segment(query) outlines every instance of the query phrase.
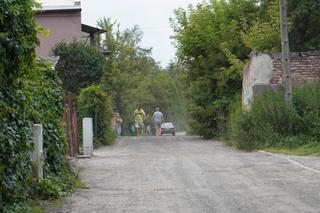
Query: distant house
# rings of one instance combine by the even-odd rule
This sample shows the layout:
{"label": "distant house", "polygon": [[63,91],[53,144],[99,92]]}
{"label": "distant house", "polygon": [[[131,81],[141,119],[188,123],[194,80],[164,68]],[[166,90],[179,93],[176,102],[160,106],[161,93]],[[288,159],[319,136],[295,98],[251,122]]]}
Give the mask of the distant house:
{"label": "distant house", "polygon": [[50,59],[51,58],[51,51],[54,46],[59,42],[63,41],[68,42],[75,40],[82,40],[87,43],[95,47],[100,51],[104,53],[108,52],[106,49],[101,47],[97,41],[96,37],[97,38],[99,34],[105,33],[105,31],[101,29],[92,26],[86,25],[81,23],[81,2],[74,0],[37,0],[38,3],[41,3],[42,7],[36,9],[36,22],[44,29],[49,32],[49,35],[39,35],[40,45],[36,50],[36,53],[38,57]]}

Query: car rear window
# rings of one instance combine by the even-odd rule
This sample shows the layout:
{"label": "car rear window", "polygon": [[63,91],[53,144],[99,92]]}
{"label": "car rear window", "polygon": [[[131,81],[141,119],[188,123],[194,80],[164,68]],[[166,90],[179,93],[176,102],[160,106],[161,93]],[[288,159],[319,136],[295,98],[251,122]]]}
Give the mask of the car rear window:
{"label": "car rear window", "polygon": [[174,127],[172,123],[166,123],[162,124],[162,127],[166,127],[169,128],[167,127],[172,128]]}

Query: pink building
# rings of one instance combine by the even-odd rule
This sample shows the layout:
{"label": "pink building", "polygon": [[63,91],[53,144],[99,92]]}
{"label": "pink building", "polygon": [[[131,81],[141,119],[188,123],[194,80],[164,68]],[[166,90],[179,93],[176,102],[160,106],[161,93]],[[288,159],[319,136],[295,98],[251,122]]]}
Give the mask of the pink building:
{"label": "pink building", "polygon": [[98,49],[104,53],[107,51],[99,46],[95,38],[100,34],[106,32],[102,30],[91,26],[81,24],[81,2],[74,0],[36,0],[43,6],[39,9],[36,9],[36,20],[39,25],[45,30],[49,32],[49,35],[39,35],[40,45],[36,50],[36,54],[40,57],[45,58],[49,58],[51,54],[51,50],[57,43],[62,41],[69,42],[75,40],[82,40],[87,43],[98,48]]}

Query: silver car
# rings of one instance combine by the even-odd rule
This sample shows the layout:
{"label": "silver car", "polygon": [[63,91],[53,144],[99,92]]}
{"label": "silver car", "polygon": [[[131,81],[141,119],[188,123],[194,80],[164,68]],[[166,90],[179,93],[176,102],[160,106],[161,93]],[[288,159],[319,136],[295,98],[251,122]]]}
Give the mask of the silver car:
{"label": "silver car", "polygon": [[166,134],[170,134],[175,135],[176,131],[176,130],[173,124],[169,122],[165,123],[164,122],[161,126],[160,133],[162,135]]}

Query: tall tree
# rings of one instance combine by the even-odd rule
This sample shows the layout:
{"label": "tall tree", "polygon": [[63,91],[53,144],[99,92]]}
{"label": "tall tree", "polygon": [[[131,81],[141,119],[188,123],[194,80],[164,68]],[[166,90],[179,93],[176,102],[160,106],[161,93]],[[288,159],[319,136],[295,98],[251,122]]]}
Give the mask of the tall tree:
{"label": "tall tree", "polygon": [[257,19],[250,25],[245,28],[241,33],[241,37],[243,41],[248,48],[253,51],[276,51],[276,52],[280,51],[281,42],[280,41],[280,30],[279,15],[280,17],[279,10],[279,0],[268,0],[267,2],[265,1],[260,7],[259,11],[260,11],[257,15]]}
{"label": "tall tree", "polygon": [[[320,28],[318,27],[320,24],[320,1],[316,0],[287,0],[288,8],[289,34],[290,51],[314,51],[320,49],[320,39],[318,35],[320,34]],[[271,50],[272,51],[280,51],[280,33],[279,16],[278,0],[261,0],[259,7],[259,13],[256,20],[252,25],[248,26],[248,30],[244,31],[242,35],[242,38],[246,45],[248,47],[252,50],[257,51]]]}
{"label": "tall tree", "polygon": [[66,91],[74,94],[78,94],[80,89],[90,86],[91,84],[98,83],[102,77],[106,62],[106,60],[102,53],[99,52],[94,48],[82,42],[78,41],[74,41],[70,43],[62,42],[58,43],[52,50],[55,56],[59,56],[58,64],[57,62],[56,66],[59,76],[63,82],[63,86]]}
{"label": "tall tree", "polygon": [[175,20],[171,21],[176,34],[177,46],[177,55],[180,61],[188,70],[184,79],[187,86],[188,108],[192,118],[191,127],[195,134],[199,134],[205,137],[211,137],[219,135],[225,128],[229,105],[236,94],[240,93],[241,87],[242,71],[245,60],[250,51],[241,40],[241,31],[246,30],[246,26],[250,26],[255,19],[259,11],[255,0],[240,0],[222,1],[214,0],[209,3],[200,4],[196,7],[189,7],[187,10],[179,9],[175,11]]}
{"label": "tall tree", "polygon": [[174,115],[177,108],[172,107],[175,98],[177,97],[175,88],[176,84],[175,80],[171,77],[169,73],[162,69],[151,56],[151,48],[145,48],[141,46],[142,33],[138,26],[120,31],[118,24],[109,19],[104,18],[97,23],[101,28],[107,31],[106,37],[102,39],[103,43],[111,50],[111,54],[107,60],[107,64],[101,84],[104,89],[112,96],[116,107],[120,112],[124,121],[124,127],[132,120],[132,115],[134,110],[138,105],[142,105],[147,114],[148,121],[150,121],[151,115],[156,106],[160,106],[167,119],[175,119]]}
{"label": "tall tree", "polygon": [[320,32],[320,0],[288,0],[288,13],[290,24],[290,31],[289,35],[290,39],[290,49],[293,51],[309,51],[320,50],[320,36],[319,38]]}

